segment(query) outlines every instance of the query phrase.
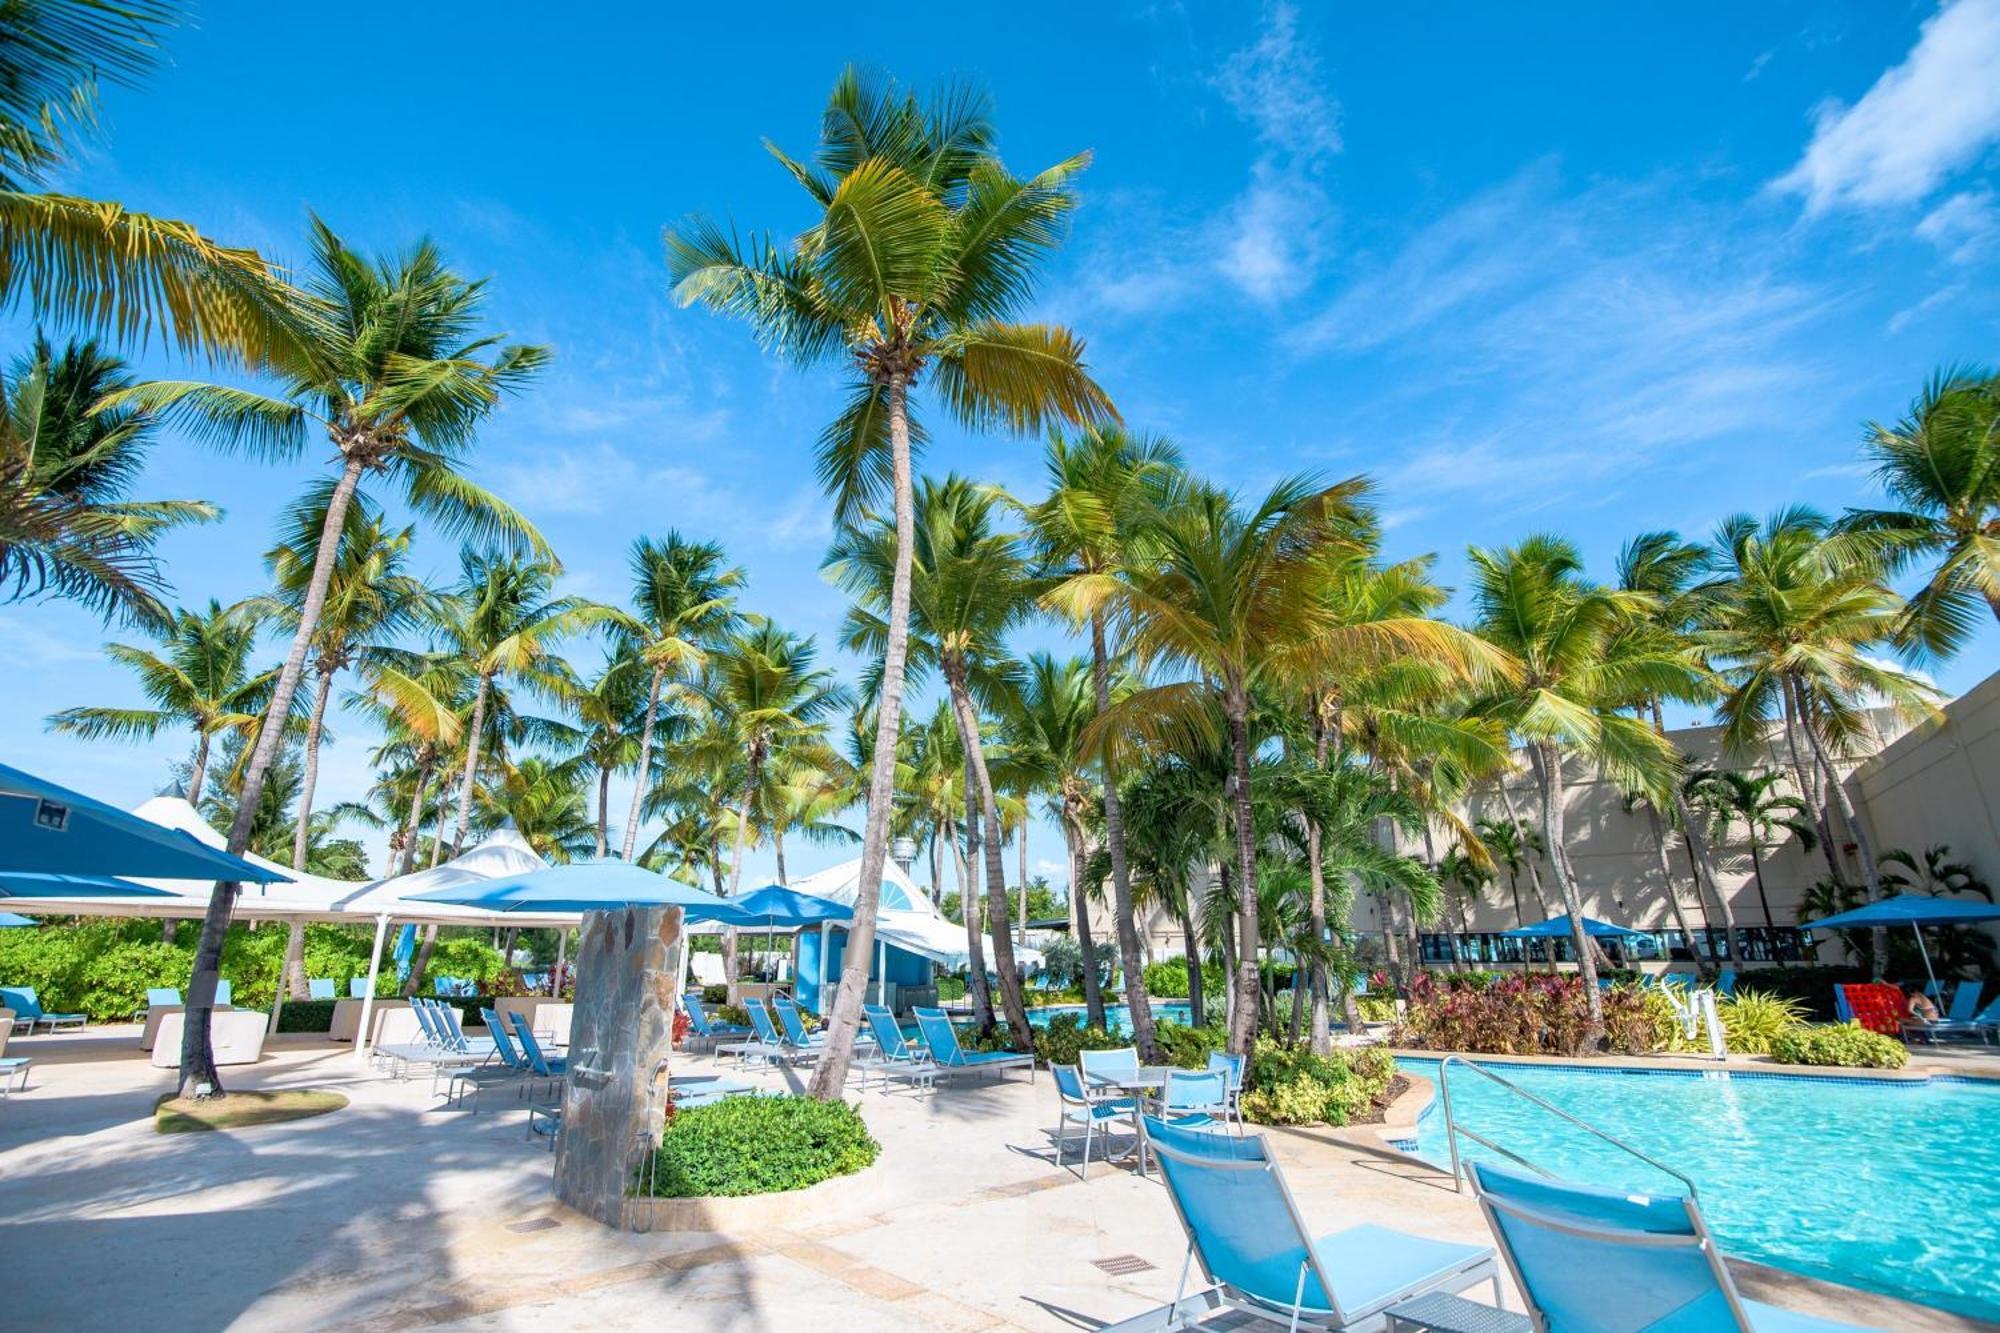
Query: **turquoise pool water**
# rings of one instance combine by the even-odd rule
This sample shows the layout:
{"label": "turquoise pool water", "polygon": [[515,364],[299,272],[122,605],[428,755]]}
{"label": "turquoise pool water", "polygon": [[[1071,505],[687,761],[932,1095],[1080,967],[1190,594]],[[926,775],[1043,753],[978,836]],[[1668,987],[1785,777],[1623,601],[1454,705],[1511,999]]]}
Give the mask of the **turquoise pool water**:
{"label": "turquoise pool water", "polygon": [[[1682,1171],[1696,1182],[1704,1214],[1731,1254],[1995,1322],[2000,1316],[2000,1084],[1945,1078],[1925,1082],[1569,1069],[1554,1066],[1494,1065],[1495,1070],[1524,1089]],[[1473,1074],[1455,1068],[1450,1083],[1458,1122],[1560,1174],[1604,1186],[1656,1191],[1676,1187],[1670,1179]],[[1449,1163],[1441,1111],[1435,1100],[1419,1121],[1418,1153],[1441,1166]],[[1411,1073],[1436,1078],[1437,1061],[1400,1060]],[[1461,1154],[1475,1159],[1493,1155],[1462,1138]]]}
{"label": "turquoise pool water", "polygon": [[[1045,1027],[1052,1017],[1062,1014],[1075,1014],[1080,1022],[1086,1010],[1083,1005],[1054,1005],[1029,1008],[1027,1012],[1031,1026]],[[1187,1025],[1191,1020],[1191,1007],[1188,1003],[1167,1001],[1153,1004],[1152,1011],[1156,1020],[1166,1020]],[[1126,1005],[1108,1005],[1105,1010],[1107,1030],[1115,1034],[1128,1034],[1130,1030],[1130,1008]]]}

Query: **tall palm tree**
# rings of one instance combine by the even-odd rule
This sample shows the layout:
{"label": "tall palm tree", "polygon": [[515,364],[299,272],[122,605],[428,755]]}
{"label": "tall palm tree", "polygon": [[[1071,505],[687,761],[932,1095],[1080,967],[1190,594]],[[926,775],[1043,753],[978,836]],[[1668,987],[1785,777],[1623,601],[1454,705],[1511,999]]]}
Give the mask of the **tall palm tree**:
{"label": "tall palm tree", "polygon": [[1936,560],[1922,588],[1908,601],[1896,638],[1939,658],[1956,654],[1978,623],[1980,602],[2000,621],[2000,377],[1988,371],[1954,367],[1935,374],[1901,424],[1869,424],[1862,451],[1875,465],[1874,480],[1897,507],[1849,511],[1838,524],[1843,532],[1868,536],[1887,558],[1887,574],[1896,575],[1921,561]]}
{"label": "tall palm tree", "polygon": [[641,779],[636,782],[620,855],[630,862],[638,836],[663,689],[669,676],[690,677],[705,663],[707,646],[738,626],[734,597],[746,579],[742,568],[727,565],[723,548],[716,543],[690,541],[671,529],[663,541],[640,537],[631,548],[630,565],[633,581],[631,622],[624,631],[632,650],[649,669],[649,683],[635,764]]}
{"label": "tall palm tree", "polygon": [[453,844],[463,847],[470,825],[485,731],[496,682],[510,680],[548,697],[560,697],[571,682],[567,666],[555,652],[559,641],[594,625],[619,622],[618,613],[576,597],[553,595],[556,566],[544,561],[527,561],[468,550],[461,554],[461,581],[437,607],[436,628],[440,645],[468,663],[475,680],[473,707],[468,729]]}
{"label": "tall palm tree", "polygon": [[391,747],[403,752],[411,768],[407,819],[400,825],[401,864],[394,873],[409,874],[414,868],[425,801],[448,758],[461,742],[469,707],[471,672],[462,660],[447,654],[412,654],[399,659],[370,660],[363,665],[363,687],[344,700],[347,707],[370,717],[389,740],[374,760],[380,765]]}
{"label": "tall palm tree", "polygon": [[217,519],[221,511],[204,500],[128,500],[156,431],[157,415],[132,409],[97,409],[101,399],[134,383],[123,362],[100,351],[94,342],[70,342],[59,354],[39,335],[30,353],[16,361],[0,382],[0,593],[10,600],[51,593],[105,614],[148,623],[163,623],[170,615],[157,597],[164,583],[151,551],[157,536],[174,527]]}
{"label": "tall palm tree", "polygon": [[276,675],[275,669],[257,672],[250,667],[256,639],[256,624],[240,605],[225,607],[212,599],[205,611],[179,610],[159,633],[157,649],[118,643],[104,645],[108,658],[136,673],[151,708],[78,707],[60,711],[47,719],[50,730],[87,739],[150,740],[166,728],[186,727],[195,733],[187,800],[200,805],[214,743],[229,735],[252,736],[260,729]]}
{"label": "tall palm tree", "polygon": [[993,1007],[978,912],[979,890],[978,826],[980,819],[976,778],[965,748],[952,700],[940,699],[929,718],[899,734],[899,743],[907,749],[906,777],[899,780],[899,788],[929,826],[933,861],[931,879],[934,899],[944,900],[937,860],[948,853],[959,907],[959,920],[966,932],[968,997],[977,1029],[984,1033],[993,1027]]}
{"label": "tall palm tree", "polygon": [[[1531,828],[1514,819],[1485,819],[1474,825],[1478,835],[1492,856],[1507,868],[1509,889],[1518,926],[1528,926],[1521,903],[1519,877],[1524,864],[1541,853],[1540,837]],[[1548,918],[1549,913],[1546,901],[1542,898],[1538,878],[1531,882],[1538,906],[1538,920]]]}
{"label": "tall palm tree", "polygon": [[835,495],[836,522],[851,523],[890,493],[900,550],[889,604],[856,914],[827,1044],[811,1084],[813,1096],[836,1098],[845,1084],[872,949],[881,875],[887,853],[907,638],[913,444],[922,438],[911,412],[911,393],[928,380],[943,411],[969,428],[1035,432],[1054,422],[1089,423],[1114,417],[1109,398],[1085,370],[1082,342],[1063,326],[1014,322],[1031,297],[1038,264],[1057,246],[1074,199],[1069,182],[1088,162],[1080,155],[1024,179],[1009,172],[994,151],[995,134],[984,97],[953,89],[927,106],[892,84],[874,85],[850,69],[838,79],[825,111],[816,159],[806,163],[771,149],[812,201],[819,220],[786,247],[764,238],[743,247],[732,233],[706,219],[692,220],[668,236],[668,262],[679,299],[743,317],[768,344],[802,365],[843,364],[853,371],[848,404],[820,439],[820,479]]}
{"label": "tall palm tree", "polygon": [[[1894,639],[1905,623],[1905,602],[1881,582],[1881,566],[1828,539],[1831,526],[1821,514],[1797,507],[1779,511],[1761,524],[1746,514],[1726,519],[1718,530],[1713,625],[1702,637],[1731,686],[1722,706],[1726,742],[1741,752],[1765,737],[1772,717],[1781,715],[1800,788],[1822,813],[1829,797],[1857,851],[1870,900],[1879,900],[1885,892],[1871,839],[1856,816],[1833,757],[1870,729],[1862,698],[1876,696],[1908,718],[1934,716],[1940,701],[1928,682],[1867,651]],[[1826,850],[1835,880],[1843,878],[1829,844]],[[1887,949],[1878,938],[1874,957],[1879,968]]]}
{"label": "tall palm tree", "polygon": [[1213,732],[1218,715],[1226,729],[1230,754],[1238,907],[1238,957],[1231,1048],[1248,1052],[1254,1036],[1260,981],[1256,841],[1252,813],[1250,721],[1252,694],[1266,686],[1291,689],[1328,665],[1368,653],[1428,652],[1442,657],[1462,652],[1461,638],[1430,620],[1344,625],[1325,592],[1336,568],[1364,547],[1369,483],[1359,478],[1330,487],[1305,479],[1282,480],[1254,507],[1240,507],[1226,494],[1204,487],[1188,488],[1141,519],[1147,562],[1110,574],[1080,575],[1064,583],[1056,603],[1080,620],[1103,608],[1127,626],[1132,652],[1142,666],[1162,664],[1193,671],[1195,679],[1145,688],[1101,713],[1092,726],[1092,745],[1105,753],[1143,746],[1171,748],[1177,740]]}
{"label": "tall palm tree", "polygon": [[638,764],[641,729],[653,720],[644,714],[648,699],[642,694],[647,674],[645,662],[628,652],[613,655],[595,677],[579,683],[562,698],[563,705],[576,717],[578,753],[573,757],[596,776],[596,832],[593,854],[601,858],[608,852],[610,783],[615,774]]}
{"label": "tall palm tree", "polygon": [[133,212],[114,202],[87,200],[43,188],[97,130],[98,84],[135,85],[156,63],[159,32],[176,23],[183,7],[166,0],[38,0],[8,8],[6,41],[0,44],[0,309],[25,303],[43,319],[88,327],[127,341],[145,342],[155,332],[182,352],[203,352],[259,365],[296,355],[305,323],[270,268],[254,251],[221,246],[187,223]]}
{"label": "tall palm tree", "polygon": [[[510,825],[539,854],[553,863],[566,863],[591,854],[597,833],[583,789],[586,760],[576,759],[561,761],[530,755],[506,767],[495,781],[479,785],[476,826],[484,832]],[[413,977],[421,974],[421,967],[413,968]]]}
{"label": "tall palm tree", "polygon": [[[817,643],[758,618],[711,649],[702,689],[722,736],[732,743],[743,764],[742,789],[736,812],[734,847],[730,862],[728,896],[739,894],[746,842],[763,802],[768,763],[775,747],[806,741],[822,741],[827,721],[851,706],[851,694],[827,669],[817,666]],[[734,931],[724,932],[725,977],[734,981]]]}
{"label": "tall palm tree", "polygon": [[[1018,534],[1000,530],[995,522],[1004,501],[998,492],[953,475],[942,480],[924,479],[915,495],[908,596],[908,668],[913,677],[935,667],[944,680],[969,773],[967,792],[979,801],[989,935],[1006,1019],[1019,1049],[1031,1050],[1033,1041],[1011,939],[998,793],[982,729],[980,701],[997,704],[1010,687],[1014,664],[1006,657],[1005,638],[1031,612],[1038,587]],[[884,616],[892,602],[903,546],[893,525],[880,521],[866,528],[850,528],[837,536],[824,564],[831,579],[857,599],[845,622],[850,646],[872,652],[883,646],[889,631]]]}
{"label": "tall palm tree", "polygon": [[1707,808],[1725,838],[1731,825],[1739,822],[1744,825],[1761,909],[1768,929],[1776,926],[1769,900],[1763,872],[1764,848],[1783,829],[1798,838],[1803,849],[1810,851],[1817,837],[1806,802],[1800,797],[1774,790],[1782,775],[1773,770],[1755,774],[1729,769],[1692,772],[1685,784],[1695,800]]}
{"label": "tall palm tree", "polygon": [[1593,762],[1624,789],[1656,792],[1678,779],[1679,755],[1647,722],[1618,712],[1632,698],[1678,690],[1687,671],[1685,657],[1624,633],[1631,621],[1645,613],[1652,601],[1648,595],[1587,583],[1576,548],[1563,539],[1539,534],[1502,551],[1470,549],[1477,629],[1521,663],[1520,679],[1479,699],[1476,709],[1504,723],[1525,745],[1538,788],[1541,820],[1589,1006],[1588,1046],[1602,1036],[1602,1012],[1591,942],[1584,930],[1581,886],[1569,856],[1565,830],[1565,759],[1576,756]]}
{"label": "tall palm tree", "polygon": [[[1049,495],[1029,510],[1030,535],[1047,576],[1061,580],[1112,575],[1124,565],[1140,563],[1134,545],[1141,517],[1170,489],[1183,467],[1179,449],[1161,437],[1131,435],[1116,425],[1084,430],[1073,439],[1053,433],[1044,456]],[[1135,1042],[1146,1059],[1157,1058],[1157,1040],[1143,977],[1141,945],[1136,920],[1124,818],[1115,772],[1100,774],[1111,876],[1114,930]],[[1112,674],[1105,613],[1101,607],[1088,613],[1095,709],[1101,713],[1110,707]]]}
{"label": "tall palm tree", "polygon": [[[467,479],[459,470],[481,424],[506,393],[522,385],[546,360],[545,350],[481,333],[485,284],[459,278],[430,241],[372,263],[314,218],[312,261],[304,285],[290,298],[310,313],[311,338],[295,360],[280,369],[282,394],[190,381],[158,381],[113,394],[107,402],[179,415],[220,443],[283,459],[297,458],[322,431],[340,460],[293,637],[271,698],[270,717],[288,713],[332,583],[347,513],[364,475],[383,474],[399,482],[406,502],[452,531],[541,552],[546,547],[532,525],[503,501]],[[236,888],[219,882],[206,919],[192,984],[181,1077],[182,1092],[203,1081],[219,1088],[209,1044],[209,1002]],[[244,809],[251,810],[279,739],[276,728],[266,727],[245,774]],[[230,847],[240,851],[248,836],[248,813],[238,812],[243,828],[230,830]]]}
{"label": "tall palm tree", "polygon": [[1092,663],[1083,657],[1060,660],[1047,653],[1035,653],[1027,660],[1010,722],[1018,741],[1018,763],[1037,774],[1033,789],[1048,795],[1052,812],[1063,832],[1069,876],[1073,929],[1084,960],[1083,976],[1087,1026],[1104,1027],[1105,1014],[1085,886],[1089,827],[1103,798],[1091,776],[1091,763],[1082,741],[1096,709]]}

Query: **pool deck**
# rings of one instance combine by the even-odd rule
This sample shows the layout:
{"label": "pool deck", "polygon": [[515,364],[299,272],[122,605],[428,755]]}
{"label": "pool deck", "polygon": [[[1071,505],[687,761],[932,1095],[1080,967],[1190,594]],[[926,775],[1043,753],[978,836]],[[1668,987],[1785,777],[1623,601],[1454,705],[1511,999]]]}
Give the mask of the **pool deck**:
{"label": "pool deck", "polygon": [[[1178,1277],[1185,1244],[1158,1179],[1094,1165],[1087,1183],[1051,1164],[1054,1089],[1047,1076],[964,1083],[925,1101],[903,1092],[851,1094],[885,1151],[851,1190],[816,1188],[794,1213],[731,1232],[615,1233],[552,1201],[549,1153],[525,1139],[525,1114],[510,1092],[488,1092],[481,1113],[438,1109],[425,1078],[399,1083],[372,1073],[344,1047],[315,1039],[280,1039],[257,1066],[223,1071],[231,1087],[332,1087],[352,1103],[331,1116],[227,1134],[156,1135],[149,1110],[170,1079],[138,1058],[133,1027],[15,1041],[8,1052],[36,1058],[28,1090],[0,1103],[0,1243],[11,1256],[2,1324],[20,1327],[142,1326],[151,1329],[546,1329],[550,1327],[1088,1329],[1165,1302]],[[1326,1231],[1367,1220],[1447,1239],[1486,1241],[1475,1205],[1442,1174],[1387,1147],[1379,1127],[1273,1131],[1272,1140],[1304,1212]],[[1752,1265],[1736,1265],[1747,1294],[1810,1312],[1897,1329],[1974,1329],[1974,1321]],[[775,1088],[800,1077],[770,1070],[751,1077]]]}

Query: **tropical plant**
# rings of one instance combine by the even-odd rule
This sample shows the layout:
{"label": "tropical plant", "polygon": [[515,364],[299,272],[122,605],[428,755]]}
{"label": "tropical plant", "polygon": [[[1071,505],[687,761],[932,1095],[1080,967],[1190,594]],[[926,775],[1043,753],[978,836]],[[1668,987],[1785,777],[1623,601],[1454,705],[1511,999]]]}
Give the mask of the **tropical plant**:
{"label": "tropical plant", "polygon": [[107,657],[135,673],[151,708],[96,706],[72,707],[48,718],[50,730],[87,739],[150,740],[165,729],[185,727],[195,734],[187,794],[190,803],[201,804],[213,745],[227,735],[253,735],[261,728],[276,672],[251,670],[257,626],[241,604],[227,608],[212,599],[205,611],[178,610],[160,630],[157,649],[118,643],[104,645]]}
{"label": "tropical plant", "polygon": [[688,679],[706,662],[706,646],[738,626],[734,597],[745,581],[741,567],[728,566],[720,544],[690,541],[671,529],[663,541],[639,538],[629,554],[633,588],[630,622],[621,627],[631,650],[648,669],[649,680],[635,763],[638,773],[620,855],[629,862],[633,857],[653,755],[654,739],[665,684],[670,676]]}
{"label": "tropical plant", "polygon": [[661,1138],[652,1171],[645,1177],[657,1197],[739,1196],[797,1190],[871,1166],[880,1150],[856,1109],[842,1102],[780,1096],[727,1098],[712,1104],[674,1111]]}
{"label": "tropical plant", "polygon": [[1795,1000],[1740,987],[1735,995],[1718,1000],[1717,1011],[1724,1028],[1727,1047],[1730,1051],[1745,1054],[1770,1054],[1773,1042],[1788,1030],[1804,1022],[1808,1016],[1804,1005]]}
{"label": "tropical plant", "polygon": [[1920,590],[1910,598],[1895,629],[1895,639],[1939,658],[1956,654],[1979,625],[1980,602],[2000,621],[2000,376],[1981,370],[1954,367],[1934,375],[1901,424],[1869,423],[1862,452],[1875,465],[1874,480],[1897,507],[1848,511],[1838,525],[1842,532],[1864,537],[1886,558],[1886,572],[1893,577],[1922,562],[1936,560]]}
{"label": "tropical plant", "polygon": [[[1530,827],[1514,819],[1483,819],[1475,825],[1477,834],[1491,855],[1507,868],[1509,890],[1518,926],[1528,925],[1521,904],[1519,877],[1524,863],[1532,864],[1545,851],[1539,835]],[[1536,875],[1531,881],[1538,910],[1538,920],[1546,919],[1550,914]]]}
{"label": "tropical plant", "polygon": [[[448,758],[462,741],[472,674],[462,660],[447,654],[410,654],[397,659],[371,660],[363,664],[363,688],[349,695],[344,704],[369,716],[388,739],[373,758],[378,765],[393,759],[408,765],[408,813],[390,842],[402,855],[396,874],[407,874],[414,868],[425,797]],[[433,847],[443,844],[442,812]]]}
{"label": "tropical plant", "polygon": [[157,427],[155,414],[132,409],[98,409],[102,398],[134,383],[121,361],[100,351],[94,342],[70,342],[59,354],[41,336],[0,382],[0,593],[13,600],[47,593],[73,600],[95,611],[149,624],[163,623],[170,615],[158,599],[164,583],[152,553],[157,536],[177,526],[215,520],[221,511],[203,500],[128,500]]}
{"label": "tropical plant", "polygon": [[610,832],[609,817],[610,786],[613,775],[637,764],[641,726],[650,719],[642,713],[646,706],[644,662],[629,653],[618,653],[609,658],[595,677],[573,684],[560,699],[563,706],[575,719],[576,760],[595,774],[597,787],[594,855],[601,858],[608,852]]}
{"label": "tropical plant", "polygon": [[1032,294],[1037,265],[1057,245],[1074,198],[1068,182],[1088,161],[1079,155],[1025,179],[1009,173],[994,151],[995,134],[984,97],[953,89],[929,106],[892,85],[872,85],[850,69],[839,78],[827,105],[815,161],[802,162],[771,149],[818,209],[818,220],[787,247],[762,238],[746,246],[712,221],[696,218],[668,235],[669,264],[678,297],[746,319],[767,343],[803,366],[842,362],[854,371],[848,404],[820,438],[820,477],[835,496],[835,521],[852,523],[888,493],[893,506],[898,553],[889,601],[856,914],[827,1045],[811,1083],[814,1096],[837,1097],[845,1084],[873,942],[880,876],[886,858],[904,685],[912,516],[911,454],[922,436],[911,415],[911,393],[928,377],[945,412],[973,430],[1001,427],[1028,433],[1055,422],[1085,424],[1113,417],[1109,399],[1085,370],[1081,340],[1060,326],[1012,322]]}
{"label": "tropical plant", "polygon": [[[580,784],[588,759],[560,761],[530,755],[506,767],[496,780],[480,784],[477,794],[477,826],[482,832],[509,825],[543,858],[560,865],[592,854],[598,833]],[[413,969],[413,976],[422,973],[420,967]]]}
{"label": "tropical plant", "polygon": [[1773,1035],[1769,1044],[1772,1060],[1782,1064],[1893,1069],[1901,1068],[1908,1063],[1908,1050],[1902,1043],[1890,1037],[1867,1030],[1856,1023],[1840,1024],[1800,1024],[1789,1027]]}
{"label": "tropical plant", "polygon": [[[1032,609],[1037,586],[1018,535],[996,528],[999,493],[955,476],[924,480],[915,493],[909,563],[907,670],[913,680],[934,667],[944,679],[970,777],[967,787],[979,800],[989,933],[1006,1018],[1017,1048],[1030,1049],[1032,1040],[1011,940],[997,791],[981,729],[979,699],[996,703],[1010,687],[1014,666],[1005,656],[1005,637]],[[903,544],[893,525],[879,521],[866,528],[848,528],[838,536],[824,563],[830,577],[857,599],[845,622],[849,646],[872,653],[885,647],[889,631],[885,614],[891,606]]]}
{"label": "tropical plant", "polygon": [[1782,829],[1797,839],[1804,851],[1811,852],[1818,838],[1804,799],[1774,790],[1782,776],[1774,770],[1754,774],[1732,769],[1702,770],[1689,774],[1684,787],[1695,800],[1708,808],[1725,838],[1731,825],[1741,823],[1745,829],[1759,901],[1767,927],[1776,927],[1763,874],[1764,850]]}

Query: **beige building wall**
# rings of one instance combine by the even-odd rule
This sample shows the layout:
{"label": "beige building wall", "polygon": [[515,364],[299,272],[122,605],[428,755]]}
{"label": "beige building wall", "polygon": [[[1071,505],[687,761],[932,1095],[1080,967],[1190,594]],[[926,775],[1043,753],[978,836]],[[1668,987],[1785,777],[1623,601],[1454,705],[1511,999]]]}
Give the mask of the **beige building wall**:
{"label": "beige building wall", "polygon": [[2000,673],[1995,674],[1947,706],[1941,724],[1917,728],[1890,744],[1858,770],[1849,785],[1879,846],[1902,847],[1920,855],[1925,846],[1948,844],[1955,859],[1970,861],[1989,882],[2000,882]]}

